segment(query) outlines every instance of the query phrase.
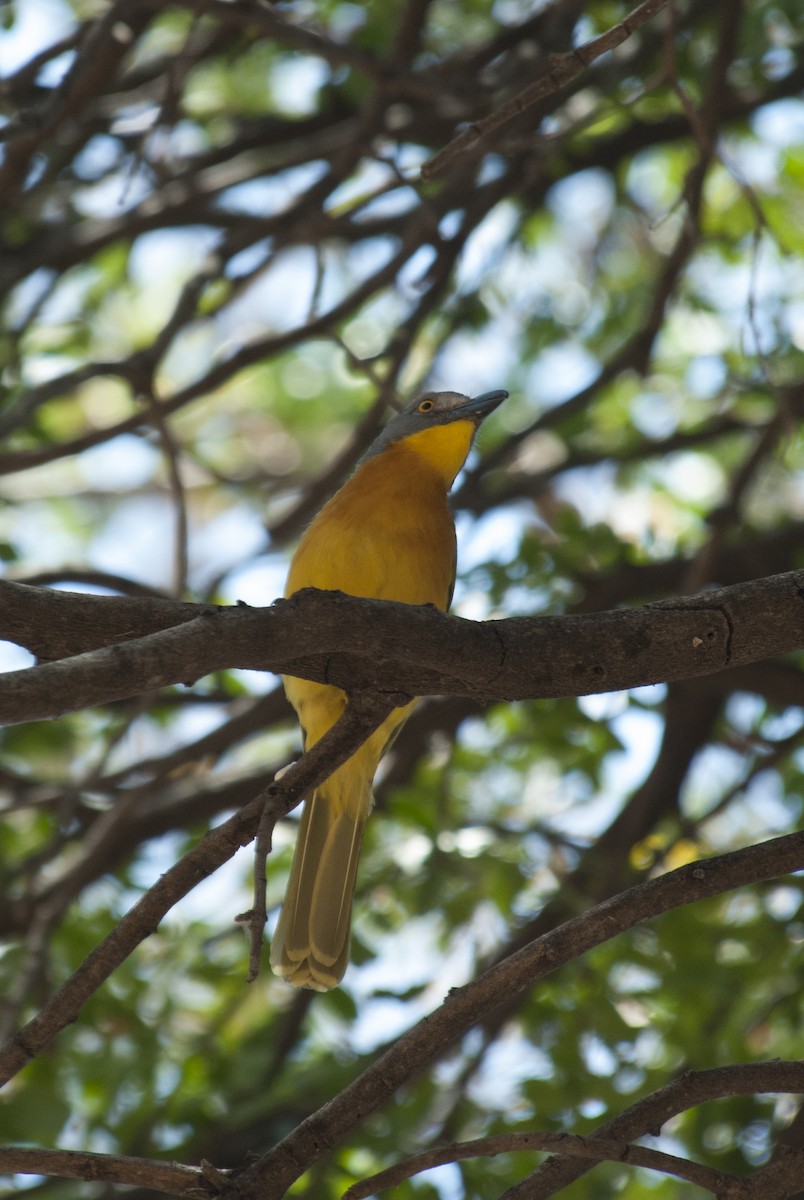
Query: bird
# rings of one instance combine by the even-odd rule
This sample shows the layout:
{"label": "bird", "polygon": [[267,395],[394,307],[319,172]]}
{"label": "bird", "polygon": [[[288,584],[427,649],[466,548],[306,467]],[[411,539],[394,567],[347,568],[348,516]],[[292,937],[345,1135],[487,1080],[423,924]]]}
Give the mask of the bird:
{"label": "bird", "polygon": [[[448,492],[465,462],[479,426],[509,395],[502,389],[471,397],[452,391],[430,391],[412,401],[390,421],[358,463],[353,474],[312,520],[291,560],[284,596],[309,587],[448,610],[455,583],[457,547],[454,523],[448,505]],[[372,805],[372,782],[381,757],[415,704],[415,699],[393,711],[361,747],[306,799],[281,912],[271,943],[270,961],[273,971],[295,986],[326,992],[340,983],[349,960],[353,898],[364,828]],[[345,692],[334,686],[285,675],[283,685],[301,726],[304,750],[311,748],[336,722],[348,703]]]}

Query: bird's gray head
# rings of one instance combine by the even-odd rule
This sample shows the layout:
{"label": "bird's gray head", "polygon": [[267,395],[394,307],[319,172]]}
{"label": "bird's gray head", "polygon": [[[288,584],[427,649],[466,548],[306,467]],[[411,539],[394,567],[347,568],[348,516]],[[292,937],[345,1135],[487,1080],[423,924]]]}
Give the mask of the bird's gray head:
{"label": "bird's gray head", "polygon": [[362,463],[380,453],[391,445],[429,427],[448,424],[460,420],[471,420],[476,427],[508,397],[508,392],[503,390],[488,391],[474,398],[452,391],[428,392],[410,402],[383,430],[362,458]]}

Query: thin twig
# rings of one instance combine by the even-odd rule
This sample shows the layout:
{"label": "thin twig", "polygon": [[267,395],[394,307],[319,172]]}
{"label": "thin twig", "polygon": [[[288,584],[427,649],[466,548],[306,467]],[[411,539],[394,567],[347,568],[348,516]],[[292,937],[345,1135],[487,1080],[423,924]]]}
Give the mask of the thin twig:
{"label": "thin twig", "polygon": [[582,74],[595,60],[623,43],[643,24],[658,14],[670,0],[645,0],[642,4],[633,9],[624,20],[598,37],[568,52],[549,56],[549,68],[544,75],[515,96],[511,101],[481,121],[473,123],[436,155],[422,165],[421,174],[425,181],[443,172],[454,159],[498,131],[502,127],[547,96],[559,90]]}
{"label": "thin twig", "polygon": [[345,762],[376,730],[395,708],[410,699],[406,696],[360,691],[350,696],[345,709],[334,726],[297,761],[287,766],[262,795],[264,805],[257,831],[254,868],[254,904],[251,911],[240,915],[236,920],[248,926],[250,949],[248,982],[253,982],[259,975],[263,933],[267,917],[266,902],[266,861],[271,849],[273,829],[279,816],[274,801],[278,794],[295,797],[294,804],[308,795],[321,780],[316,764],[319,756],[326,755],[330,773]]}

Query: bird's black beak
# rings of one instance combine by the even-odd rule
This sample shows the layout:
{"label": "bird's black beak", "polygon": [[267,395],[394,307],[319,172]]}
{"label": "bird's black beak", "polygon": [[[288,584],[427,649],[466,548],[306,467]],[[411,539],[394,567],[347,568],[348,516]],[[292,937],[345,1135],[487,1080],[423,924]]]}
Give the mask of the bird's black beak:
{"label": "bird's black beak", "polygon": [[495,390],[484,393],[477,397],[468,400],[466,404],[461,406],[461,412],[475,418],[479,423],[507,399],[509,393],[504,390]]}

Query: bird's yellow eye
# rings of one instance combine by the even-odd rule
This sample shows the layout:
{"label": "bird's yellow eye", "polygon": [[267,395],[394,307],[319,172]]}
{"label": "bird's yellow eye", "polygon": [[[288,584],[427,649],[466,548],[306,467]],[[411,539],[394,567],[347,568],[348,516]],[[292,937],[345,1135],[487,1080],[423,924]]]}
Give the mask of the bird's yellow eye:
{"label": "bird's yellow eye", "polygon": [[424,399],[418,406],[418,411],[422,413],[430,412],[434,406],[433,401],[428,399]]}

